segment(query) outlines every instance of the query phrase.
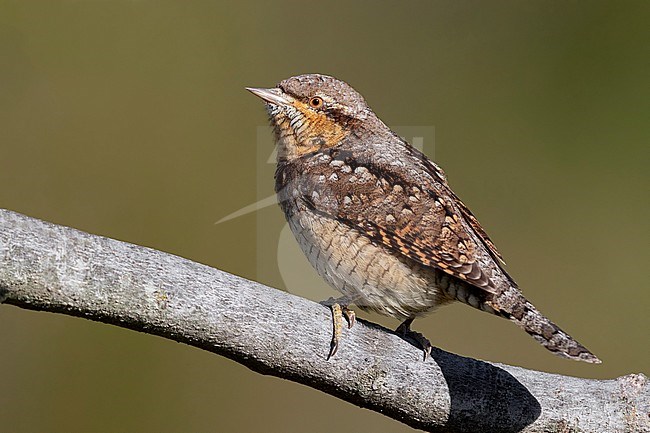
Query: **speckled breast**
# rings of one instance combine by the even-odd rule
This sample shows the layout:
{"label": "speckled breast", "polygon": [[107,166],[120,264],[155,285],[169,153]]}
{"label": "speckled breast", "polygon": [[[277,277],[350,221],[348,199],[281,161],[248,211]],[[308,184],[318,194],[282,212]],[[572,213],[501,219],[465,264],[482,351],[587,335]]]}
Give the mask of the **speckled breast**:
{"label": "speckled breast", "polygon": [[450,302],[453,298],[448,293],[456,291],[455,285],[461,284],[446,274],[431,268],[426,268],[405,257],[394,255],[383,246],[375,244],[367,237],[342,223],[297,205],[291,199],[283,201],[283,208],[291,229],[302,250],[311,264],[326,281],[361,309],[374,311],[403,320],[423,314],[442,304]]}

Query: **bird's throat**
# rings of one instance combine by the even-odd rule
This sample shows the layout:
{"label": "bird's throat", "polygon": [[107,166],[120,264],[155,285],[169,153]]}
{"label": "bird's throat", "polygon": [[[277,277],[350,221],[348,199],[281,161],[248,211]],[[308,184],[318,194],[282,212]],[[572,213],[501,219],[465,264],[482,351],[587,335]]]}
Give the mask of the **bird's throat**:
{"label": "bird's throat", "polygon": [[307,109],[293,108],[279,112],[269,112],[274,127],[278,151],[278,161],[290,161],[306,154],[333,147],[341,142],[349,135],[350,131],[323,113],[317,113]]}

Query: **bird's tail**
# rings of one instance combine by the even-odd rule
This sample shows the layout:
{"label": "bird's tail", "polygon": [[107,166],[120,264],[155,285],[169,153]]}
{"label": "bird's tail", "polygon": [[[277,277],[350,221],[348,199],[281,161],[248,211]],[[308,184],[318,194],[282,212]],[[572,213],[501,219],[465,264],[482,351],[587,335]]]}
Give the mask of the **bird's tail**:
{"label": "bird's tail", "polygon": [[598,358],[582,345],[539,312],[521,293],[517,288],[513,287],[485,302],[495,310],[496,314],[506,317],[523,329],[548,350],[561,357],[591,363],[602,363]]}

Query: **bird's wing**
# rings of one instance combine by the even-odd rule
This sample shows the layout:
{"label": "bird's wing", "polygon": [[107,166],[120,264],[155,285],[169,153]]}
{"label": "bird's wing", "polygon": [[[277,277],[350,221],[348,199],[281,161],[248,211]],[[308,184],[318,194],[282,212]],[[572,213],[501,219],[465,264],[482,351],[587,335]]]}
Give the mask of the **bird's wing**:
{"label": "bird's wing", "polygon": [[300,200],[313,211],[337,220],[363,233],[378,243],[427,267],[434,267],[492,293],[496,293],[497,289],[490,277],[492,270],[487,268],[477,257],[485,250],[479,248],[472,233],[472,222],[466,222],[462,207],[456,204],[455,197],[436,193],[429,188],[415,183],[389,167],[368,164],[353,166],[347,164],[342,160],[334,160],[329,164],[316,164],[305,170],[289,170],[281,176],[291,176],[294,190],[286,193],[286,197]]}
{"label": "bird's wing", "polygon": [[[498,260],[501,264],[506,265],[505,261],[493,242],[482,227],[477,219],[466,205],[449,189],[459,207],[461,212],[476,234],[487,248],[495,260]],[[504,272],[506,271],[500,266]]]}
{"label": "bird's wing", "polygon": [[[480,224],[478,220],[468,208],[449,186],[445,173],[439,166],[429,159],[421,152],[406,142],[402,140],[410,153],[421,163],[437,182],[438,189],[436,188],[438,194],[449,196],[455,203],[458,207],[459,211],[468,223],[476,235],[487,249],[497,263],[505,265],[505,261],[493,242]],[[499,265],[503,272],[512,280],[503,267]],[[441,193],[440,189],[444,190]]]}

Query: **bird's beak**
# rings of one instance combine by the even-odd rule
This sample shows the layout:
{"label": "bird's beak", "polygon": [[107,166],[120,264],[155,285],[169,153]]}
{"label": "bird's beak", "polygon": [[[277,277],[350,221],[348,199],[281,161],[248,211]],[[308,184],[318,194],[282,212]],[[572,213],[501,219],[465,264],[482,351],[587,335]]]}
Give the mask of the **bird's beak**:
{"label": "bird's beak", "polygon": [[254,88],[246,87],[246,89],[266,102],[272,104],[279,106],[286,106],[291,104],[291,100],[287,98],[284,94],[281,89],[277,88],[271,88],[267,89],[263,88]]}

